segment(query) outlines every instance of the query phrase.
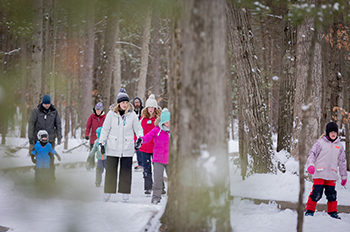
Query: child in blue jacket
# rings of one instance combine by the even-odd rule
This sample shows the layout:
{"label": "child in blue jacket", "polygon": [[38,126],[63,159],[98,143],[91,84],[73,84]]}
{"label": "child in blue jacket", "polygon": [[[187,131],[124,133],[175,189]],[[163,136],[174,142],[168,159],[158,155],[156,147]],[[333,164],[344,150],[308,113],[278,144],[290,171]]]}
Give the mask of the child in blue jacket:
{"label": "child in blue jacket", "polygon": [[34,146],[34,150],[30,153],[34,156],[33,162],[34,160],[36,164],[35,169],[35,181],[37,182],[46,181],[50,180],[50,158],[49,153],[56,155],[58,160],[61,161],[61,158],[48,142],[48,134],[46,130],[40,130],[37,135],[38,139],[38,140]]}
{"label": "child in blue jacket", "polygon": [[97,154],[96,156],[98,160],[96,171],[96,182],[95,180],[96,187],[100,187],[100,185],[102,181],[102,175],[104,171],[105,167],[106,169],[107,155],[105,154],[101,154],[99,147],[99,140],[102,127],[100,127],[96,129],[97,138],[94,142],[93,148],[89,154],[87,161],[87,163],[90,163],[91,159],[94,159],[95,155],[96,152]]}

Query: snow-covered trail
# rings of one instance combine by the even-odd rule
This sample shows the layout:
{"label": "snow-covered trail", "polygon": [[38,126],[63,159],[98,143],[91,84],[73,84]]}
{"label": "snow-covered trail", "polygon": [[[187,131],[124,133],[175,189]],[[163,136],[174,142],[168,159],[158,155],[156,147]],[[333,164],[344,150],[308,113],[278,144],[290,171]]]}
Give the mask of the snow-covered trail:
{"label": "snow-covered trail", "polygon": [[130,198],[127,202],[122,201],[122,194],[113,194],[110,202],[103,202],[103,186],[99,187],[95,187],[95,171],[87,171],[84,166],[71,169],[60,167],[56,168],[56,182],[44,186],[34,183],[34,171],[26,172],[8,172],[6,175],[7,180],[5,184],[5,188],[11,188],[13,195],[6,196],[2,196],[0,191],[0,225],[6,226],[10,226],[13,231],[47,231],[47,227],[52,231],[126,231],[141,231],[152,216],[158,212],[166,202],[165,199],[161,204],[156,206],[151,204],[151,198],[147,197],[143,194],[143,183],[142,172],[133,172],[133,178],[132,191]]}

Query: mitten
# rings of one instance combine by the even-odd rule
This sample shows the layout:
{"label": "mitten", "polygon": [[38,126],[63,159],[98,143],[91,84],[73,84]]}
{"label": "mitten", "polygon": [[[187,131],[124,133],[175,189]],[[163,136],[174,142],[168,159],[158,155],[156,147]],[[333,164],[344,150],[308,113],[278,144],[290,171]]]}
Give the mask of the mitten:
{"label": "mitten", "polygon": [[312,176],[315,172],[315,167],[313,166],[309,166],[307,170]]}
{"label": "mitten", "polygon": [[100,150],[101,154],[105,154],[105,146],[100,143],[99,146],[100,146]]}
{"label": "mitten", "polygon": [[30,157],[31,155],[31,159],[34,164],[36,163],[36,159],[35,156],[31,154]]}
{"label": "mitten", "polygon": [[60,145],[61,143],[61,139],[59,137],[58,140],[57,145]]}
{"label": "mitten", "polygon": [[134,145],[134,147],[137,151],[142,145],[142,143],[143,141],[141,137],[139,137]]}
{"label": "mitten", "polygon": [[89,140],[89,136],[86,136],[85,139],[88,140]]}
{"label": "mitten", "polygon": [[342,179],[341,181],[341,185],[344,186],[346,185],[347,181],[347,179]]}
{"label": "mitten", "polygon": [[58,160],[61,161],[61,159],[60,155],[56,153],[57,154],[55,154]]}

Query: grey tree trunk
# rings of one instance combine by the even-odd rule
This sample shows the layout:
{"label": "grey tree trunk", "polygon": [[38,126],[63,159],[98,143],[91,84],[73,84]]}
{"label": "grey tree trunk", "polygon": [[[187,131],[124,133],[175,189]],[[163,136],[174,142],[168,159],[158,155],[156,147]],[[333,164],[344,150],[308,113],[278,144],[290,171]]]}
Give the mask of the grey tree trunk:
{"label": "grey tree trunk", "polygon": [[84,137],[87,120],[91,112],[92,104],[92,84],[93,76],[94,54],[94,45],[95,41],[94,24],[94,1],[86,1],[86,31],[84,51],[84,57],[82,75],[82,82],[81,105],[82,118],[81,123],[81,136]]}
{"label": "grey tree trunk", "polygon": [[272,146],[271,133],[269,129],[269,125],[268,114],[263,92],[263,77],[261,76],[259,67],[255,58],[254,45],[249,18],[249,13],[244,9],[235,8],[231,3],[228,7],[228,16],[232,35],[230,37],[233,51],[233,55],[236,67],[237,75],[240,80],[240,92],[239,101],[244,120],[242,123],[247,127],[248,135],[247,134],[248,152],[253,160],[252,171],[256,173],[266,173],[275,171],[272,162],[273,151]]}
{"label": "grey tree trunk", "polygon": [[43,0],[34,0],[33,7],[34,5],[34,17],[33,30],[32,63],[31,75],[32,74],[30,89],[31,89],[31,101],[30,108],[34,108],[41,102],[42,78],[42,68],[43,46]]}
{"label": "grey tree trunk", "polygon": [[50,85],[52,76],[51,69],[52,61],[51,63],[52,54],[52,50],[51,45],[52,47],[51,38],[51,33],[52,27],[51,29],[52,15],[52,1],[44,1],[44,22],[43,27],[44,36],[43,40],[44,44],[43,49],[43,64],[42,89],[42,93],[45,94],[50,94]]}
{"label": "grey tree trunk", "polygon": [[101,74],[99,80],[99,92],[101,96],[102,101],[106,108],[113,103],[114,99],[110,99],[110,95],[112,86],[112,77],[114,64],[115,52],[115,43],[117,40],[117,31],[116,26],[117,18],[117,7],[118,1],[109,1],[109,6],[107,12],[107,25],[105,41],[104,48],[103,57],[101,63]]}
{"label": "grey tree trunk", "polygon": [[153,29],[153,81],[152,79],[153,87],[153,93],[156,97],[157,100],[160,96],[160,71],[159,69],[160,65],[159,36],[159,15],[158,10],[157,8],[154,12]]}
{"label": "grey tree trunk", "polygon": [[21,133],[20,137],[25,139],[26,135],[26,129],[28,121],[28,114],[27,103],[28,103],[26,94],[27,94],[27,67],[27,45],[26,38],[22,37],[21,38],[21,72],[22,70],[21,77],[22,75],[21,82],[21,90],[22,88],[21,95],[21,111],[22,115],[21,126]]}
{"label": "grey tree trunk", "polygon": [[140,97],[143,102],[146,98],[146,82],[148,65],[149,47],[150,36],[151,24],[151,16],[152,12],[149,6],[146,11],[146,16],[143,27],[142,41],[141,52],[141,63],[140,72],[137,91],[137,96]]}
{"label": "grey tree trunk", "polygon": [[296,79],[296,89],[294,103],[293,130],[292,134],[291,149],[291,156],[298,158],[298,144],[300,140],[300,133],[302,126],[302,106],[305,105],[305,97],[307,76],[309,67],[309,56],[313,31],[310,29],[313,27],[313,23],[310,19],[306,19],[302,25],[298,27],[297,39],[296,64],[296,73],[295,71]]}
{"label": "grey tree trunk", "polygon": [[[304,100],[298,99],[299,103],[301,104],[298,108],[300,128],[297,146],[298,151],[293,154],[298,154],[299,164],[299,182],[300,186],[298,207],[297,211],[298,213],[297,232],[303,232],[303,223],[305,206],[303,202],[305,187],[304,173],[306,158],[309,150],[311,141],[315,135],[315,131],[318,129],[317,122],[319,125],[320,117],[320,112],[313,112],[316,110],[320,109],[320,96],[321,70],[318,63],[321,59],[321,46],[316,44],[318,37],[318,33],[314,26],[314,21],[308,18],[306,18],[304,23],[299,27],[297,39],[297,70],[296,75],[300,74],[303,75],[304,84],[304,93],[300,93],[306,98]],[[301,70],[305,70],[307,73],[300,73]],[[313,143],[317,140],[314,137]],[[318,94],[314,92],[319,91]],[[318,68],[320,70],[314,70]]]}
{"label": "grey tree trunk", "polygon": [[229,179],[228,158],[226,138],[228,138],[227,127],[226,89],[227,85],[226,67],[226,33],[225,0],[210,1],[198,0],[183,0],[178,2],[180,17],[175,23],[173,42],[173,75],[171,79],[170,92],[171,132],[169,162],[169,196],[165,211],[161,219],[162,225],[161,231],[232,231],[230,220]]}
{"label": "grey tree trunk", "polygon": [[281,57],[283,61],[282,64],[283,65],[282,70],[280,88],[279,110],[278,119],[278,129],[277,152],[278,152],[284,149],[288,152],[290,152],[290,147],[292,134],[293,122],[293,107],[295,88],[295,79],[294,75],[295,59],[296,34],[296,31],[289,22],[286,22],[284,27],[285,27],[283,38],[283,51],[282,53],[283,57]]}
{"label": "grey tree trunk", "polygon": [[[121,87],[121,48],[120,44],[115,44],[114,56],[114,63],[113,74],[112,78],[113,78],[112,82],[111,103],[117,101],[117,97],[119,90]],[[117,18],[115,23],[116,25],[116,37],[117,41],[119,39],[120,29],[119,17],[120,11],[120,2],[119,2],[117,7]]]}

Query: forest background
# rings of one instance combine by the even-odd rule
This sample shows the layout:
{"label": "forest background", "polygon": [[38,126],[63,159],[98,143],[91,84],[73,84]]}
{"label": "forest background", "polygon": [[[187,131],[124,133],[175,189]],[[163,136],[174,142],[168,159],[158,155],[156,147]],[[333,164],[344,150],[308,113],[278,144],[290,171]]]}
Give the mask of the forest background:
{"label": "forest background", "polygon": [[[115,101],[120,87],[126,88],[130,98],[139,97],[145,102],[149,94],[154,93],[160,106],[180,113],[172,118],[173,130],[171,134],[191,136],[187,141],[193,141],[203,133],[200,125],[187,135],[184,128],[176,124],[186,123],[187,111],[192,110],[197,119],[213,112],[220,113],[218,131],[224,128],[224,135],[206,133],[198,141],[228,138],[236,119],[239,123],[238,132],[242,177],[255,173],[275,172],[284,168],[273,154],[271,136],[277,133],[278,139],[277,151],[286,150],[292,157],[305,157],[306,152],[323,132],[326,124],[331,120],[337,122],[346,144],[350,148],[349,121],[350,103],[349,99],[350,73],[349,29],[350,5],[348,1],[323,1],[319,0],[297,1],[292,0],[284,1],[273,0],[259,1],[216,1],[194,0],[189,1],[95,0],[86,1],[80,0],[0,0],[0,129],[2,144],[6,144],[6,136],[20,126],[20,137],[26,137],[27,123],[32,109],[40,104],[43,94],[49,94],[64,123],[64,143],[67,148],[69,132],[74,137],[83,137],[86,121],[96,103],[102,100],[105,110]],[[176,142],[172,152],[177,153],[187,146]],[[220,70],[211,70],[210,60],[216,60]],[[204,147],[200,147],[191,154],[197,159]],[[173,136],[174,141],[183,141],[177,136]],[[75,132],[81,127],[81,135]],[[215,99],[208,100],[212,93]],[[204,119],[198,123],[208,123]],[[224,143],[217,142],[222,148]]]}

